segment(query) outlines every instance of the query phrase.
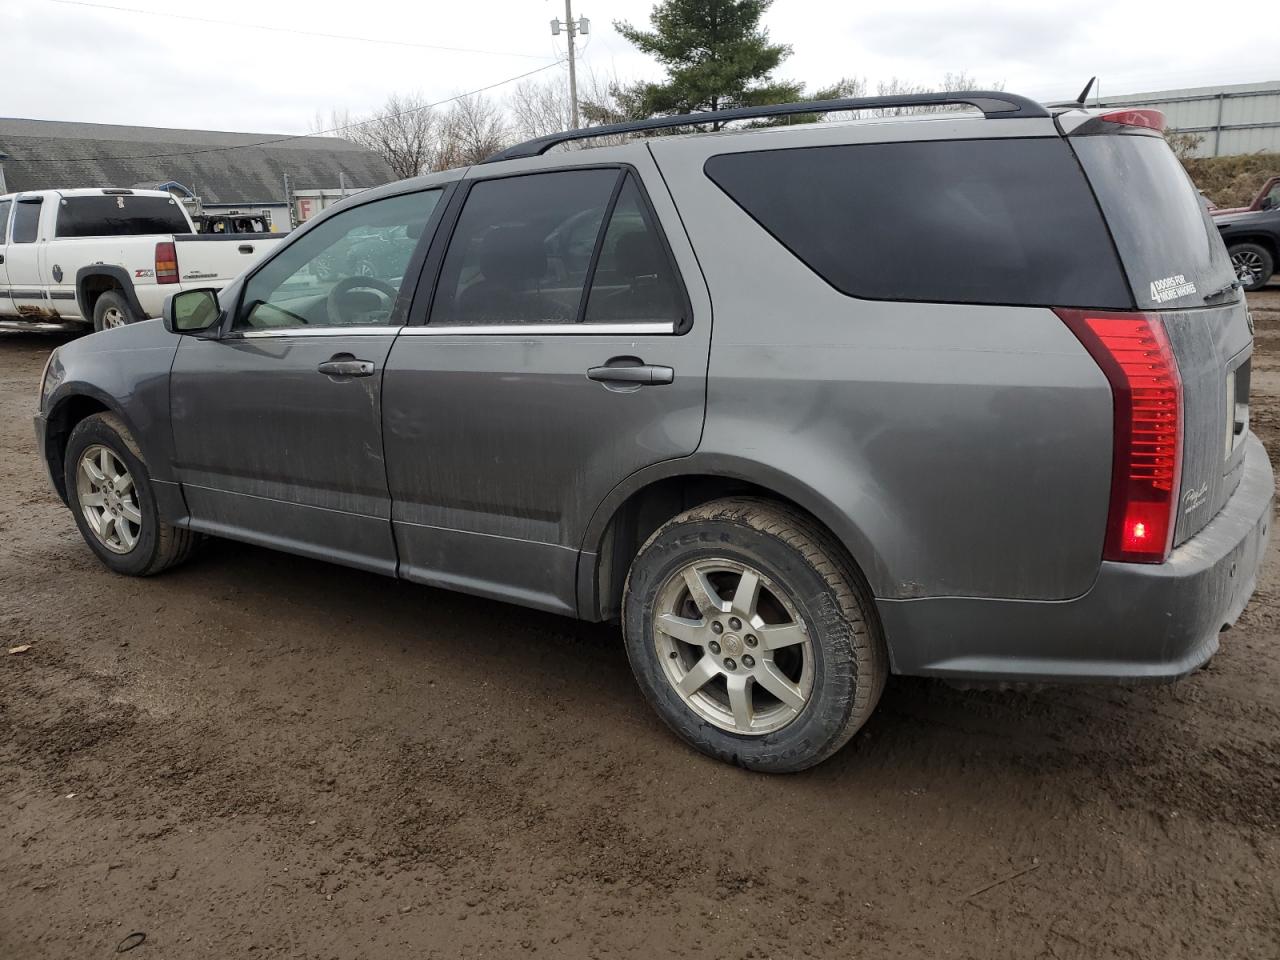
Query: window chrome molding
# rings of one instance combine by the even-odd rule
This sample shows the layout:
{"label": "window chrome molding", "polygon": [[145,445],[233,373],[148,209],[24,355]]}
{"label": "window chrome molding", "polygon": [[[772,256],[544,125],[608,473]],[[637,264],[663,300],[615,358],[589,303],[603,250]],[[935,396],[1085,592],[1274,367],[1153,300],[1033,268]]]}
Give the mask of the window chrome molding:
{"label": "window chrome molding", "polygon": [[222,339],[246,339],[304,337],[322,336],[327,337],[394,335],[402,330],[401,325],[378,325],[324,326],[312,327],[308,326],[288,327],[270,329],[266,328],[234,330],[226,335]]}
{"label": "window chrome molding", "polygon": [[467,325],[409,326],[400,331],[403,336],[499,336],[522,337],[530,336],[615,335],[674,335],[675,323],[666,322],[600,323],[570,323]]}

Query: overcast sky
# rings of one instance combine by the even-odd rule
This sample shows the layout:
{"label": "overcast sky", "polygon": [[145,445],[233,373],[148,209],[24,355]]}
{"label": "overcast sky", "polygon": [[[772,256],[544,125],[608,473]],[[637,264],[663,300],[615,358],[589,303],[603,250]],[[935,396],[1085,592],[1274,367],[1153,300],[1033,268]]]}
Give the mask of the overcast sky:
{"label": "overcast sky", "polygon": [[[419,92],[436,101],[551,64],[539,77],[565,78],[563,38],[551,38],[549,20],[565,14],[562,0],[466,0],[462,2],[351,0],[110,0],[73,4],[56,0],[0,0],[5,82],[0,99],[0,116],[259,132],[305,132],[318,110],[369,111],[393,92]],[[1280,40],[1257,6],[1209,20],[1205,3],[1151,2],[1147,0],[1012,2],[918,0],[910,4],[840,0],[778,0],[765,18],[771,36],[795,49],[777,75],[819,86],[846,76],[902,80],[933,84],[948,72],[961,72],[1040,99],[1072,99],[1090,75],[1099,74],[1103,96],[1177,87],[1280,79]],[[631,79],[660,77],[658,65],[635,52],[610,25],[618,19],[647,23],[649,0],[576,0],[574,13],[591,19],[591,33],[580,53],[582,69]],[[337,35],[332,38],[289,32],[295,30]],[[163,13],[227,23],[200,22]]]}

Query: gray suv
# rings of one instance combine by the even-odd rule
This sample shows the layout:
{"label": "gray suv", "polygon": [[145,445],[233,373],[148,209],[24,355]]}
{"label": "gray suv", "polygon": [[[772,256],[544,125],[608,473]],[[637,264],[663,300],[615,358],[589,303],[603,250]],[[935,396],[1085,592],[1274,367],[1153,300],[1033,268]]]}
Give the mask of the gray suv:
{"label": "gray suv", "polygon": [[[1170,681],[1206,663],[1254,590],[1272,513],[1273,479],[1265,449],[1248,428],[1251,321],[1224,247],[1149,110],[1095,114],[995,92],[794,104],[575,131],[523,144],[481,164],[366,191],[324,212],[231,286],[173,296],[163,317],[80,339],[54,352],[43,379],[36,429],[53,484],[97,557],[120,574],[153,575],[187,558],[201,535],[225,537],[588,620],[618,620],[639,686],[662,719],[698,750],[756,770],[796,771],[828,758],[869,718],[890,672],[973,681]],[[547,150],[583,136],[806,113],[959,103],[978,111],[660,137],[579,151]],[[378,276],[340,268],[342,250],[386,237]]]}

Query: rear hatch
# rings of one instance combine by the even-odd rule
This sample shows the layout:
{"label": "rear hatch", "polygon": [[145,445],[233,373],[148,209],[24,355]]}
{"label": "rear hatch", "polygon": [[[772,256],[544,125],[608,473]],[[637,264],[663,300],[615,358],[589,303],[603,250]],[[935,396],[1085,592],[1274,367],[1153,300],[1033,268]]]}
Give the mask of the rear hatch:
{"label": "rear hatch", "polygon": [[1252,351],[1252,334],[1246,301],[1234,283],[1235,275],[1221,239],[1185,171],[1158,132],[1095,118],[1076,128],[1068,138],[1092,186],[1111,233],[1138,309],[1160,317],[1177,362],[1183,390],[1183,462],[1173,541],[1179,545],[1203,528],[1233,494],[1242,470],[1243,442],[1248,426],[1249,359]]}

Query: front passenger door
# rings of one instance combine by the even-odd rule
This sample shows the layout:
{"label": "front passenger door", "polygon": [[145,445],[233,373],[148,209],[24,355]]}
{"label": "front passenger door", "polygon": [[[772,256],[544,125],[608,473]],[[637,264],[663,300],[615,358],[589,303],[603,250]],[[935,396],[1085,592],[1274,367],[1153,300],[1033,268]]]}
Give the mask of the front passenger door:
{"label": "front passenger door", "polygon": [[[376,199],[333,214],[298,235],[247,279],[229,325],[220,339],[182,338],[171,373],[171,417],[177,477],[182,483],[194,529],[394,575],[396,563],[382,445],[381,392],[383,368],[413,294],[420,252],[430,241],[444,187]],[[383,250],[378,277],[361,274],[360,249],[385,235],[398,241]]]}

